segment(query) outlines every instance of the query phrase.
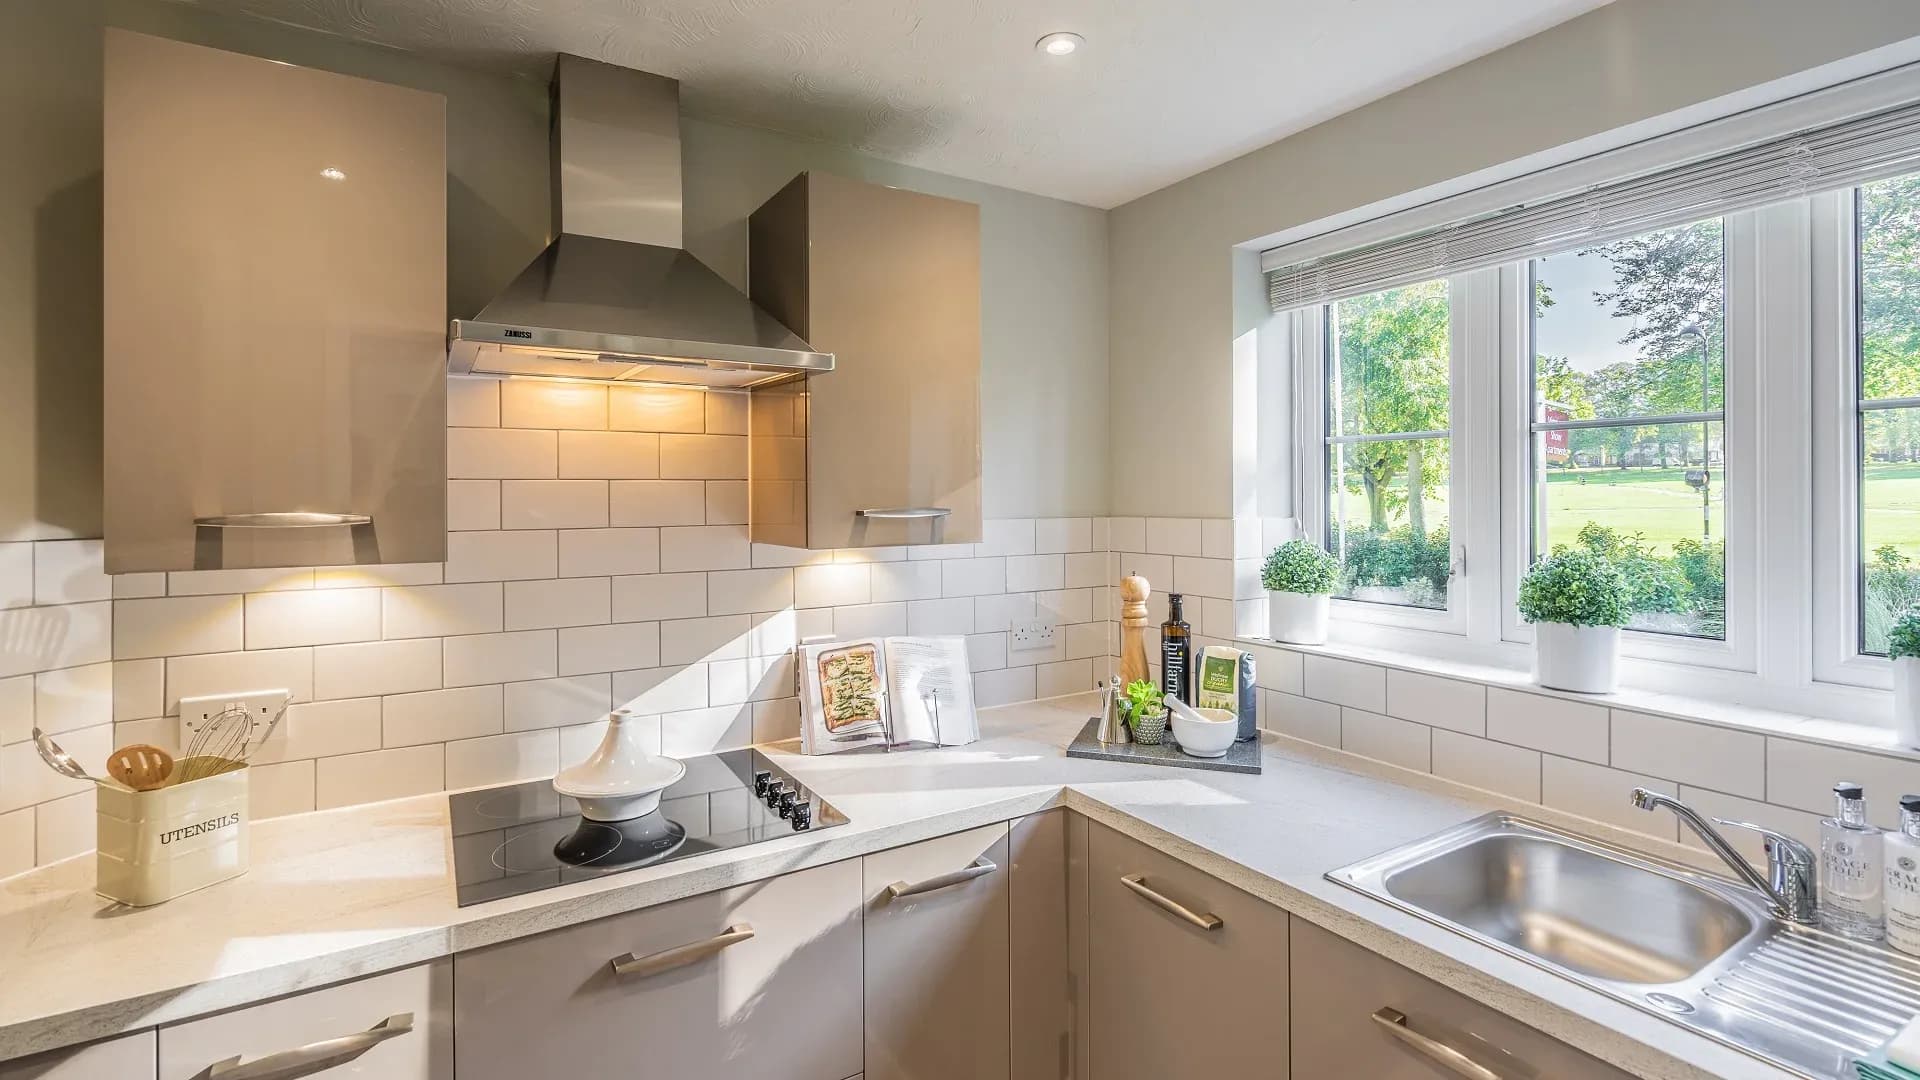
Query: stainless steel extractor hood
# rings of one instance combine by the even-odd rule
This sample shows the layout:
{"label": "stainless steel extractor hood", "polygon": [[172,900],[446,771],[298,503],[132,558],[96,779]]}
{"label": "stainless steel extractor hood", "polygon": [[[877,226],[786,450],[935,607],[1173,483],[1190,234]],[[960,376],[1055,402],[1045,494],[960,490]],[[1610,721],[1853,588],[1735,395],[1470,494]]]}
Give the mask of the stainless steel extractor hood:
{"label": "stainless steel extractor hood", "polygon": [[453,320],[449,332],[449,371],[458,374],[559,377],[741,388],[834,369],[834,356],[814,351],[803,339],[682,248],[682,192],[677,80],[564,54],[559,57],[553,84],[552,149],[556,239],[473,319]]}

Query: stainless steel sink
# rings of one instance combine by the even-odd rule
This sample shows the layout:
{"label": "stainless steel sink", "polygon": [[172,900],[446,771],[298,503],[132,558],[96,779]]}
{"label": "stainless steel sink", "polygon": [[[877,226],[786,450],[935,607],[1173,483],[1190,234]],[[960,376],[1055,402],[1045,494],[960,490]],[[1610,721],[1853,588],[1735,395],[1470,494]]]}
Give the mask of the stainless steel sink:
{"label": "stainless steel sink", "polygon": [[1733,881],[1520,818],[1492,814],[1327,874],[1329,879],[1803,1076],[1825,1078],[1852,1077],[1851,1060],[1878,1047],[1920,1009],[1920,962],[1775,918],[1764,895]]}

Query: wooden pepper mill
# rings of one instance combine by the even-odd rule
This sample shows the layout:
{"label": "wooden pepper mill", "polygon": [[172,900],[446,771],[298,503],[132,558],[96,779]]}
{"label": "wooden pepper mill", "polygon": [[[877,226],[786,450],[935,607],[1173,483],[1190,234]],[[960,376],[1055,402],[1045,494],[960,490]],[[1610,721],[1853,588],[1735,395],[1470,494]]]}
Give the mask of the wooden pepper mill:
{"label": "wooden pepper mill", "polygon": [[1147,602],[1151,592],[1149,581],[1135,573],[1123,577],[1120,584],[1121,610],[1120,683],[1118,689],[1124,693],[1125,688],[1134,681],[1152,681],[1145,638],[1146,631],[1150,625]]}

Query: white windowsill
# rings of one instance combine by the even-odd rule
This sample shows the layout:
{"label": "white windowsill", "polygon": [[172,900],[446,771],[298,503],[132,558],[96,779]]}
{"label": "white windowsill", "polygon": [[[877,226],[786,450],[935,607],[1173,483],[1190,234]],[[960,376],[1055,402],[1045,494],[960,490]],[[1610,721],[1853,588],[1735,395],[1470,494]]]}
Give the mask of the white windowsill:
{"label": "white windowsill", "polygon": [[[1256,636],[1239,636],[1238,643],[1367,663],[1382,667],[1476,683],[1606,707],[1656,715],[1681,720],[1920,761],[1920,748],[1898,747],[1890,727],[1761,708],[1719,700],[1686,696],[1625,686],[1610,694],[1582,694],[1542,687],[1533,681],[1529,669],[1474,663],[1414,653],[1338,642],[1322,645],[1299,645]],[[1887,698],[1890,706],[1891,694],[1883,691],[1860,691]]]}

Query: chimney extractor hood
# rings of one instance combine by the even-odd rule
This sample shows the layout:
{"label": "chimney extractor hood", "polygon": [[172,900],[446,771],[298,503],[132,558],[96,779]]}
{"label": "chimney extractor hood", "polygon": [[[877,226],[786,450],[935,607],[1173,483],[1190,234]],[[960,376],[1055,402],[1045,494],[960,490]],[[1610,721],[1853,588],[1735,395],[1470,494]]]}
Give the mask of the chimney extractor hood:
{"label": "chimney extractor hood", "polygon": [[562,53],[552,87],[552,152],[556,239],[472,320],[452,320],[449,332],[449,369],[452,373],[687,384],[738,389],[834,369],[833,355],[814,351],[803,339],[682,248],[678,81]]}

